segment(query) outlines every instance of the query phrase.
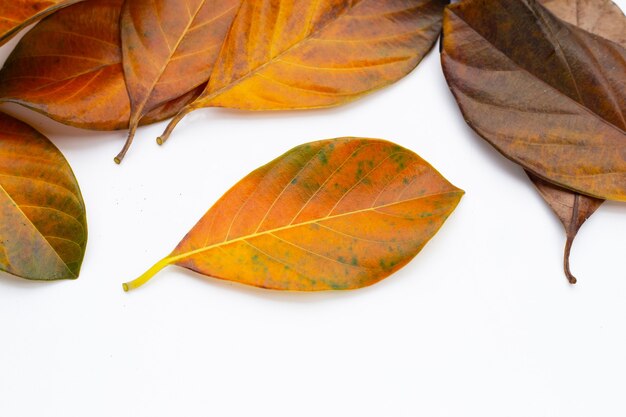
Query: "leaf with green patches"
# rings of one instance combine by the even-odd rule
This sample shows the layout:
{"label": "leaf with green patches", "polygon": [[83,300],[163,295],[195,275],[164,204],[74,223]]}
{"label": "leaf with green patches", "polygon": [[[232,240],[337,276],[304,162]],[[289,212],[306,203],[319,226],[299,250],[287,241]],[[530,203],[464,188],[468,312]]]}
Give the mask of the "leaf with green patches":
{"label": "leaf with green patches", "polygon": [[372,139],[343,138],[314,142],[299,146],[248,175],[224,195],[205,215],[187,235],[172,253],[135,281],[123,285],[126,290],[140,287],[166,265],[178,265],[212,277],[275,290],[310,291],[354,289],[374,284],[396,271],[409,262],[435,234],[460,201],[463,191],[453,186],[432,167],[413,152],[387,141]]}
{"label": "leaf with green patches", "polygon": [[0,270],[28,279],[41,280],[75,279],[79,275],[87,240],[87,229],[85,207],[77,181],[68,163],[56,147],[45,137],[29,126],[9,116],[0,113]]}

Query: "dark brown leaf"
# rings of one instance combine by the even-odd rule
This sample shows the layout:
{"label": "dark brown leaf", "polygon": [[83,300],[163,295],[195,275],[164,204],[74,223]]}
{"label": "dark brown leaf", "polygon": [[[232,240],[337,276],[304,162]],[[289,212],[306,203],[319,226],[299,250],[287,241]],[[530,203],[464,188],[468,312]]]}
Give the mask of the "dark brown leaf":
{"label": "dark brown leaf", "polygon": [[626,50],[617,44],[562,22],[533,0],[468,0],[449,7],[444,16],[444,43],[442,61],[447,80],[469,125],[506,156],[543,179],[569,189],[598,198],[626,201],[626,122],[624,115],[626,108]]}
{"label": "dark brown leaf", "polygon": [[[580,28],[618,43],[622,46],[626,46],[626,18],[620,9],[610,0],[545,0],[541,3],[558,17]],[[604,201],[562,188],[542,180],[526,170],[528,176],[539,190],[540,194],[553,210],[565,228],[567,238],[564,253],[564,270],[569,282],[573,284],[577,281],[571,272],[570,265],[570,251],[574,240],[581,226],[599,207]]]}

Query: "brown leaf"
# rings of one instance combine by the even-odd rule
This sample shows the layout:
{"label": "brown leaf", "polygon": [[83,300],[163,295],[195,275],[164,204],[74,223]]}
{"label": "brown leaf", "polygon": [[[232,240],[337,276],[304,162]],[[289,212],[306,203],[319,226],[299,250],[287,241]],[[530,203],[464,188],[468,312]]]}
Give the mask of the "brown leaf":
{"label": "brown leaf", "polygon": [[570,252],[572,244],[581,226],[600,206],[604,201],[572,192],[549,183],[535,176],[532,173],[526,172],[544,199],[555,213],[565,228],[567,239],[564,254],[564,269],[566,276],[571,284],[575,284],[577,280],[571,272],[569,262]]}
{"label": "brown leaf", "polygon": [[[129,127],[130,105],[123,75],[119,21],[120,13],[123,0],[89,0],[66,8],[45,19],[26,34],[9,57],[0,73],[0,100],[14,102],[37,111],[62,123],[83,128],[101,130],[115,130]],[[154,110],[141,123],[146,123],[165,119],[173,115],[199,93],[193,91]]]}
{"label": "brown leaf", "polygon": [[[558,17],[580,28],[618,43],[622,46],[626,46],[626,18],[619,8],[609,0],[543,0],[542,4]],[[571,247],[580,227],[599,207],[604,201],[562,188],[542,180],[526,170],[527,175],[538,189],[540,194],[553,210],[565,228],[567,238],[564,253],[564,270],[569,282],[573,284],[577,281],[571,272],[569,259]]]}
{"label": "brown leaf", "polygon": [[275,290],[309,291],[354,289],[374,284],[398,270],[412,259],[439,229],[457,205],[464,192],[449,183],[436,170],[414,153],[390,142],[372,139],[344,138],[309,143],[295,148],[275,160],[251,173],[225,194],[203,217],[172,253],[135,281],[123,285],[126,291],[142,285],[166,265],[174,264],[217,278]]}
{"label": "brown leaf", "polygon": [[278,110],[322,108],[343,104],[396,81],[409,73],[432,47],[440,32],[442,11],[447,0],[322,0],[316,1],[294,0],[244,0],[216,64],[205,92],[193,103],[179,113],[158,142],[163,143],[180,120],[191,111],[204,107],[224,107],[248,110]]}
{"label": "brown leaf", "polygon": [[599,198],[626,201],[626,121],[624,117],[626,106],[626,50],[612,42],[562,22],[532,0],[468,0],[449,7],[444,16],[444,44],[442,59],[445,75],[466,119],[472,128],[506,156],[540,177],[568,189]]}
{"label": "brown leaf", "polygon": [[[503,121],[508,117],[510,121],[517,124],[511,128],[516,132],[512,136],[509,130],[501,128],[499,119],[494,126],[487,126],[487,129],[492,129],[490,133],[484,133],[480,134],[491,142],[491,137],[501,135],[497,140],[523,143],[529,136],[533,139],[529,145],[542,149],[554,149],[564,145],[566,150],[562,155],[551,155],[549,150],[544,152],[551,158],[544,163],[549,169],[553,163],[561,164],[559,157],[563,159],[566,163],[579,162],[567,154],[567,146],[573,146],[566,141],[578,140],[577,126],[572,123],[570,119],[578,121],[582,118],[562,112],[553,115],[553,120],[546,120],[546,118],[553,109],[546,108],[538,110],[537,102],[541,103],[545,106],[545,102],[555,107],[562,104],[556,99],[557,106],[537,93],[530,101],[524,91],[520,93],[518,98],[514,96],[513,90],[523,90],[528,81],[520,82],[518,77],[510,77],[510,88],[504,95],[504,99],[500,96],[492,95],[490,86],[485,85],[486,93],[481,97],[483,104],[492,105],[496,110],[505,109],[510,110],[509,114],[496,114],[496,118],[500,117]],[[596,199],[545,181],[534,175],[527,170],[528,175],[538,189],[541,195],[545,199],[564,225],[567,235],[564,263],[565,273],[571,283],[577,282],[569,269],[569,254],[574,237],[587,218],[602,204],[603,200]],[[603,0],[586,0],[573,2],[569,0],[547,0],[543,2],[555,13],[560,17],[578,25],[586,30],[595,30],[604,35],[615,36],[620,40],[625,28],[623,15],[616,6]],[[515,27],[535,25],[534,30],[541,29],[548,33],[560,33],[555,39],[547,39],[548,43],[554,42],[555,55],[562,53],[562,61],[567,68],[572,56],[563,52],[577,50],[571,44],[580,46],[584,44],[580,39],[568,33],[568,25],[561,23],[562,32],[550,32],[559,29],[557,20],[553,18],[540,7],[532,2],[518,2],[515,7],[522,7],[533,12],[531,17],[527,14],[526,19],[532,22],[515,21]],[[531,69],[529,75],[539,78],[539,83],[545,83],[550,80],[549,76],[533,72],[532,59],[536,58],[529,54],[525,57],[521,57],[512,52],[515,46],[510,46],[507,42],[506,46],[492,44],[490,48],[498,50],[491,52],[500,58],[503,51],[513,61],[513,65],[524,71]],[[598,96],[605,101],[612,99],[610,91],[603,96],[591,88],[581,89],[587,95],[577,95],[578,98],[584,97],[587,103]],[[536,131],[551,128],[554,136],[544,143],[535,139]],[[450,56],[442,57],[444,66],[454,67],[453,60],[458,51],[453,51]],[[477,66],[475,62],[470,64],[488,73],[490,69],[493,71],[498,64],[492,67],[481,62]],[[572,73],[569,68],[561,69],[561,74],[567,76],[576,81],[576,74]],[[475,23],[480,20],[474,16],[480,13],[477,9],[469,12],[472,16],[471,20],[475,26],[480,26]],[[596,113],[602,113],[602,105],[597,103],[594,105],[582,104],[591,108],[590,115],[597,107],[601,109]],[[470,124],[474,125],[478,123],[484,129],[488,123],[484,123],[487,117],[480,121],[469,120]],[[471,47],[467,47],[463,54],[468,55],[472,53],[470,49],[478,47],[468,42]],[[586,150],[591,153],[595,150],[593,142]],[[463,84],[463,80],[449,81],[451,86],[456,83]],[[491,11],[499,12],[498,8],[505,3],[501,2]],[[478,60],[487,62],[489,59],[486,54]],[[621,114],[623,107],[623,99],[622,104],[616,110]],[[493,83],[493,79],[483,79],[482,82]],[[594,132],[596,136],[602,137],[602,132]],[[526,37],[526,45],[537,40],[530,41]],[[463,98],[463,92],[454,94]],[[572,65],[573,68],[580,69],[579,65]],[[560,86],[546,85],[555,89]],[[527,29],[526,36],[533,31]],[[521,46],[532,50],[532,46]],[[512,8],[507,10],[511,13],[515,13]],[[620,138],[624,139],[623,129]],[[587,35],[588,38],[593,39],[593,35]],[[465,16],[466,11],[462,11],[461,15]],[[567,101],[567,96],[560,101]],[[470,63],[466,58],[464,64]],[[509,15],[508,20],[514,20]],[[525,118],[518,117],[521,115],[526,116]],[[458,33],[452,36],[459,37]],[[564,48],[561,43],[567,44]],[[572,29],[575,34],[577,29]],[[479,95],[474,95],[475,100]],[[510,1],[504,5],[508,6]],[[601,74],[602,69],[597,72]],[[523,123],[527,123],[526,128]],[[525,164],[517,160],[520,164]],[[514,17],[520,18],[520,15]],[[499,142],[496,147],[500,146]],[[600,65],[596,63],[596,67]]]}
{"label": "brown leaf", "polygon": [[0,4],[0,46],[4,44],[21,30],[27,26],[62,8],[83,0],[3,0]]}
{"label": "brown leaf", "polygon": [[626,48],[626,27],[624,14],[617,5],[610,0],[541,0],[542,4],[555,15],[561,19],[582,29],[617,43]]}
{"label": "brown leaf", "polygon": [[48,139],[29,126],[0,112],[0,270],[28,279],[41,280],[75,279],[79,275],[87,240],[87,228],[84,204],[78,184],[70,167],[61,153]]}
{"label": "brown leaf", "polygon": [[129,138],[124,148],[115,160],[120,163],[131,144],[140,119],[148,112],[157,106],[174,99],[184,91],[189,91],[208,81],[214,63],[242,0],[126,0],[123,7],[121,18],[123,61],[126,81],[131,101],[131,113]]}

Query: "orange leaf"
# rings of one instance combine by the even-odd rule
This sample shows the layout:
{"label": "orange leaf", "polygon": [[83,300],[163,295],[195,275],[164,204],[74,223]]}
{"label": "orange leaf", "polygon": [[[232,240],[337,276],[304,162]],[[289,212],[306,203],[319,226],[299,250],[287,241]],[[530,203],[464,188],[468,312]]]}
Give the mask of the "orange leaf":
{"label": "orange leaf", "polygon": [[174,99],[182,92],[194,89],[208,80],[214,64],[236,12],[242,0],[126,0],[122,9],[121,22],[124,72],[131,102],[130,131],[128,141],[116,160],[121,161],[129,148],[140,120],[145,114],[157,106]]}
{"label": "orange leaf", "polygon": [[248,110],[278,110],[324,108],[343,104],[395,82],[413,70],[436,41],[441,29],[442,12],[447,0],[244,0],[213,71],[208,87],[197,100],[179,113],[158,142],[163,143],[176,125],[187,113],[202,107],[224,107]]}
{"label": "orange leaf", "polygon": [[41,280],[75,279],[79,275],[87,240],[87,228],[84,202],[78,184],[70,167],[61,153],[48,139],[29,126],[0,112],[0,270],[28,279]]}
{"label": "orange leaf", "polygon": [[[119,19],[123,0],[89,0],[66,8],[45,19],[26,34],[9,57],[0,73],[0,100],[14,102],[37,111],[62,123],[87,129],[110,130],[127,128],[129,124],[130,104],[123,75]],[[148,123],[169,118],[197,96],[201,91],[192,91],[155,109],[145,116],[141,123]]]}
{"label": "orange leaf", "polygon": [[388,276],[409,262],[435,234],[458,204],[463,192],[446,181],[436,170],[414,153],[390,142],[372,139],[344,138],[314,142],[299,146],[247,176],[224,195],[202,218],[172,253],[135,281],[123,285],[128,290],[141,286],[166,265],[174,264],[217,278],[275,290],[313,291],[354,289],[374,284]]}
{"label": "orange leaf", "polygon": [[2,45],[21,30],[32,23],[62,8],[83,0],[3,0],[0,4],[0,45]]}

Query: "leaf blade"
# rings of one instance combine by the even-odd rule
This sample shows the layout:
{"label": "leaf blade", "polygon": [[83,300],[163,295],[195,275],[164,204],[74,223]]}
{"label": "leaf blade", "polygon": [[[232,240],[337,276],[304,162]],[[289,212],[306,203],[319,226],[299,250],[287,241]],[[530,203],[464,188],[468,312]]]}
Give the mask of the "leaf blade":
{"label": "leaf blade", "polygon": [[20,1],[6,1],[0,4],[0,46],[7,42],[21,30],[32,23],[62,8],[83,0],[22,0]]}
{"label": "leaf blade", "polygon": [[[393,83],[413,70],[435,43],[441,28],[441,13],[447,0],[322,0],[317,2],[297,1],[246,0],[242,4],[213,71],[209,84],[197,101],[181,112],[181,116],[200,107],[224,107],[256,111],[324,108],[343,104]],[[180,118],[175,118],[159,141],[165,141]]]}
{"label": "leaf blade", "polygon": [[[623,115],[626,102],[623,80],[626,69],[626,51],[614,43],[565,24],[531,1],[492,0],[479,13],[476,0],[448,7],[444,19],[444,44],[442,62],[447,80],[470,126],[504,155],[540,177],[566,188],[599,198],[626,201],[626,147]],[[516,23],[517,32],[507,32],[505,25]],[[601,62],[610,72],[598,70],[597,62]]]}
{"label": "leaf blade", "polygon": [[[626,45],[626,17],[619,8],[611,0],[586,0],[582,1],[562,0],[548,0],[540,2],[559,18],[582,29],[618,43],[624,48]],[[572,274],[570,266],[570,251],[579,230],[589,217],[602,205],[604,201],[562,188],[542,180],[529,172],[525,171],[543,198],[561,222],[566,232],[566,241],[564,253],[564,272],[571,285],[577,282],[576,277]]]}
{"label": "leaf blade", "polygon": [[121,160],[131,143],[140,120],[145,114],[159,105],[177,98],[181,91],[190,91],[207,82],[216,59],[241,0],[126,0],[122,9],[121,20],[122,47],[124,72],[131,105],[130,128],[129,137],[123,152],[117,157]]}
{"label": "leaf blade", "polygon": [[[0,101],[13,102],[43,114],[59,122],[76,127],[97,130],[113,130],[129,128],[130,104],[123,74],[119,19],[123,0],[91,0],[70,6],[43,20],[22,38],[0,71]],[[189,92],[185,100],[175,99],[150,112],[141,122],[148,123],[169,118],[200,93]]]}
{"label": "leaf blade", "polygon": [[0,270],[28,279],[41,280],[74,279],[79,275],[87,240],[87,228],[84,202],[74,175],[65,158],[49,140],[29,126],[9,116],[0,113],[0,223],[0,245],[2,252],[0,259]]}
{"label": "leaf blade", "polygon": [[392,143],[375,139],[341,138],[302,145],[253,172],[226,193],[194,227],[171,254],[136,282],[126,284],[125,289],[132,289],[143,284],[156,272],[166,265],[174,264],[214,277],[269,289],[303,291],[317,291],[339,289],[354,289],[373,284],[390,275],[411,260],[437,231],[459,202],[463,192],[452,185],[417,155]]}

